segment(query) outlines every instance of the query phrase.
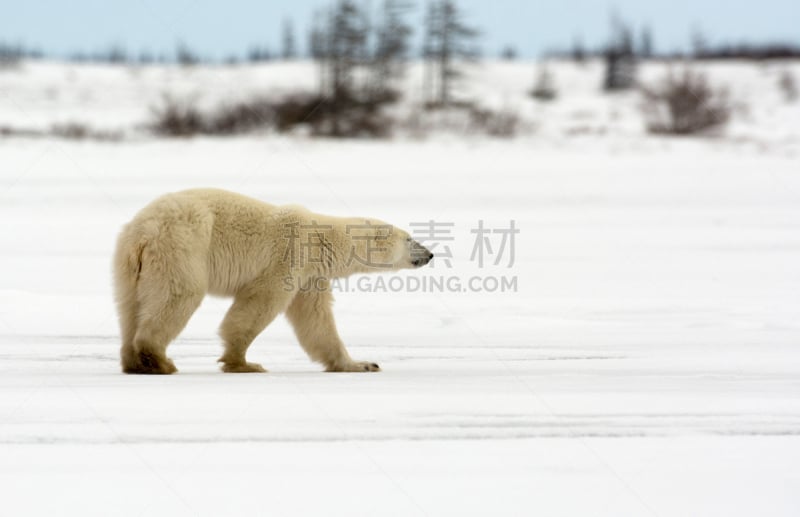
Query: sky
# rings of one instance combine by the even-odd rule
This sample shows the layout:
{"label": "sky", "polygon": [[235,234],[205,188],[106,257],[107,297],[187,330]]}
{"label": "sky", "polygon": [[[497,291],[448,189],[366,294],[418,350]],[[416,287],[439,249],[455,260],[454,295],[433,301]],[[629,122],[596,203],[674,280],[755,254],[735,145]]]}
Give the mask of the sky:
{"label": "sky", "polygon": [[[106,0],[0,0],[0,42],[19,43],[42,49],[48,54],[66,56],[76,51],[95,52],[117,45],[135,55],[143,51],[172,54],[180,41],[206,58],[222,59],[230,55],[243,55],[254,43],[279,51],[281,27],[284,19],[293,20],[301,50],[305,50],[309,21],[315,10],[331,4],[331,0],[292,0],[288,2],[244,0],[209,1],[205,0],[131,0],[122,2]],[[522,57],[535,57],[548,50],[570,47],[577,37],[590,47],[601,45],[608,37],[611,13],[616,12],[639,30],[646,25],[653,28],[656,50],[665,51],[688,48],[692,31],[701,30],[710,42],[769,41],[777,40],[800,44],[800,0],[617,0],[613,2],[590,0],[537,1],[533,0],[459,0],[468,21],[482,32],[480,42],[485,55],[494,55],[507,45],[514,46]],[[419,33],[425,0],[416,0],[417,7],[410,18]],[[382,0],[364,0],[377,7]]]}

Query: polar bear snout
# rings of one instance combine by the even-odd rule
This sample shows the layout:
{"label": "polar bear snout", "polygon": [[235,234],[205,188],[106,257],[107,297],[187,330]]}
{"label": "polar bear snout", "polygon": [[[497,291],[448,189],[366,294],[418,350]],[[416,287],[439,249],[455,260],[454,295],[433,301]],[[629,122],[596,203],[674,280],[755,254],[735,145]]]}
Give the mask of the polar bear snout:
{"label": "polar bear snout", "polygon": [[424,266],[431,262],[435,255],[429,250],[416,241],[411,240],[410,247],[411,263],[414,267],[419,268]]}

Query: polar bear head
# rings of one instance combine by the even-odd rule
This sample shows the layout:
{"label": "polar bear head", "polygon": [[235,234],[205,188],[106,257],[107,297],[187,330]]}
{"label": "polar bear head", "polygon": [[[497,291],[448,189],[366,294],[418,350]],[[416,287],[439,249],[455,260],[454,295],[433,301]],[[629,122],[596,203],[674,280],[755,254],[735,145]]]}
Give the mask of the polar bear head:
{"label": "polar bear head", "polygon": [[434,256],[432,252],[409,235],[406,231],[381,221],[366,219],[349,220],[346,226],[346,232],[350,246],[349,261],[354,270],[360,272],[379,272],[383,270],[394,271],[420,268],[430,263]]}
{"label": "polar bear head", "polygon": [[283,210],[278,218],[281,226],[279,252],[294,274],[339,278],[361,273],[376,273],[421,268],[431,262],[433,253],[410,236],[406,231],[379,220],[367,218],[341,218],[312,213],[300,207],[293,207]]}

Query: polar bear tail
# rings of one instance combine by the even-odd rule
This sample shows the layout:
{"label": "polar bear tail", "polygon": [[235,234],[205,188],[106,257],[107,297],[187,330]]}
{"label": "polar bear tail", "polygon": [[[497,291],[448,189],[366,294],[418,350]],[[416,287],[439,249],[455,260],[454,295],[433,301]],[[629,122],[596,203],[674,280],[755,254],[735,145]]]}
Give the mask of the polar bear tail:
{"label": "polar bear tail", "polygon": [[128,373],[136,367],[137,361],[133,344],[138,325],[139,305],[137,290],[138,281],[142,268],[142,256],[146,242],[133,237],[126,227],[119,237],[113,264],[115,296],[119,318],[122,342],[121,353],[121,363],[123,371]]}

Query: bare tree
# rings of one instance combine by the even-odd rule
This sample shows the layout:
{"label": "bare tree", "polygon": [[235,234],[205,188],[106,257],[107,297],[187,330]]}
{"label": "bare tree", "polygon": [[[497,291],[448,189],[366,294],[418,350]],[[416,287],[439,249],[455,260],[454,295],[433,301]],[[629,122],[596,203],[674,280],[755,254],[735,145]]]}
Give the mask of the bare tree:
{"label": "bare tree", "polygon": [[410,46],[411,26],[405,21],[405,16],[412,7],[410,2],[403,0],[384,0],[376,31],[376,46],[371,61],[371,80],[370,97],[375,100],[387,100],[396,96],[396,92],[392,91],[392,83],[404,77],[406,61]]}
{"label": "bare tree", "polygon": [[708,39],[703,31],[700,27],[693,27],[691,34],[691,42],[694,59],[704,59],[708,53],[709,49]]}
{"label": "bare tree", "polygon": [[639,54],[642,59],[650,59],[653,57],[654,53],[653,35],[651,27],[645,27],[642,31],[641,35],[641,39],[639,51]]}
{"label": "bare tree", "polygon": [[558,94],[553,76],[549,70],[546,63],[542,62],[540,65],[536,82],[530,93],[532,97],[542,102],[546,102],[555,100]]}
{"label": "bare tree", "polygon": [[507,61],[513,61],[517,59],[518,53],[515,47],[510,45],[507,45],[501,50],[500,55],[500,59]]}
{"label": "bare tree", "polygon": [[282,56],[284,60],[291,60],[297,57],[294,28],[292,21],[288,19],[283,21],[282,32]]}
{"label": "bare tree", "polygon": [[259,45],[253,45],[248,51],[248,55],[247,57],[250,62],[256,62],[269,61],[272,57],[271,53],[267,47],[257,46]]}
{"label": "bare tree", "polygon": [[309,34],[309,46],[312,57],[318,66],[319,88],[317,95],[307,98],[289,99],[285,112],[293,119],[299,119],[310,125],[315,133],[336,136],[387,135],[391,123],[381,110],[382,106],[397,99],[399,94],[393,86],[404,74],[412,27],[405,22],[405,15],[412,5],[406,0],[384,0],[375,27],[371,25],[368,7],[354,0],[338,0],[330,10],[316,12]]}
{"label": "bare tree", "polygon": [[326,56],[330,70],[329,96],[336,102],[353,96],[354,90],[354,71],[363,61],[366,51],[366,46],[368,31],[367,19],[365,14],[353,0],[340,0],[331,14],[326,37]]}
{"label": "bare tree", "polygon": [[321,96],[326,94],[328,89],[327,82],[327,69],[328,47],[327,24],[328,16],[323,10],[315,12],[309,36],[309,46],[311,58],[318,63],[318,71],[319,93]]}
{"label": "bare tree", "polygon": [[438,82],[434,92],[429,98],[433,98],[433,104],[444,107],[451,103],[453,83],[461,74],[456,65],[456,60],[473,58],[477,53],[476,47],[472,44],[479,34],[477,30],[467,25],[463,18],[463,14],[453,0],[433,0],[429,5],[429,10],[426,22],[425,55],[431,69],[431,79]]}
{"label": "bare tree", "polygon": [[423,60],[423,99],[429,99],[434,87],[433,67],[431,63],[432,43],[432,29],[431,31],[432,22],[435,16],[436,8],[435,0],[428,0],[425,13],[423,39],[421,56]]}
{"label": "bare tree", "polygon": [[155,56],[148,50],[142,50],[139,54],[138,59],[138,63],[143,65],[152,64],[155,60]]}
{"label": "bare tree", "polygon": [[369,27],[366,13],[352,0],[339,0],[331,11],[318,17],[311,34],[311,45],[312,53],[319,64],[320,74],[320,100],[314,114],[318,119],[324,119],[325,128],[318,131],[335,136],[343,136],[352,132],[352,127],[364,122],[364,118],[354,122],[363,112],[363,97],[356,84],[356,70],[365,65],[368,54],[367,47]]}
{"label": "bare tree", "polygon": [[605,77],[603,86],[605,91],[615,91],[626,90],[634,87],[636,83],[636,59],[633,40],[633,33],[629,26],[614,15],[612,19],[612,33],[611,40],[605,53],[606,67]]}
{"label": "bare tree", "polygon": [[367,56],[367,44],[369,28],[366,14],[354,0],[339,0],[330,10],[317,12],[310,33],[310,46],[312,58],[319,64],[319,83],[320,95],[330,98],[334,102],[353,97],[356,91],[355,72],[357,68],[365,65]]}
{"label": "bare tree", "polygon": [[128,56],[127,52],[123,46],[119,44],[115,44],[110,47],[107,53],[105,61],[112,64],[123,64],[128,62]]}
{"label": "bare tree", "polygon": [[779,87],[783,94],[786,102],[791,103],[796,101],[800,96],[800,90],[795,79],[795,77],[790,70],[786,69],[781,74],[779,80]]}
{"label": "bare tree", "polygon": [[585,63],[587,55],[587,53],[583,43],[582,38],[578,37],[574,37],[571,53],[572,58],[576,63],[581,64]]}
{"label": "bare tree", "polygon": [[20,45],[10,45],[0,41],[0,69],[7,67],[13,67],[18,65],[24,55],[24,51]]}
{"label": "bare tree", "polygon": [[201,61],[199,57],[191,50],[189,46],[182,42],[180,42],[177,47],[176,52],[176,59],[179,64],[183,66],[191,66],[196,64]]}

